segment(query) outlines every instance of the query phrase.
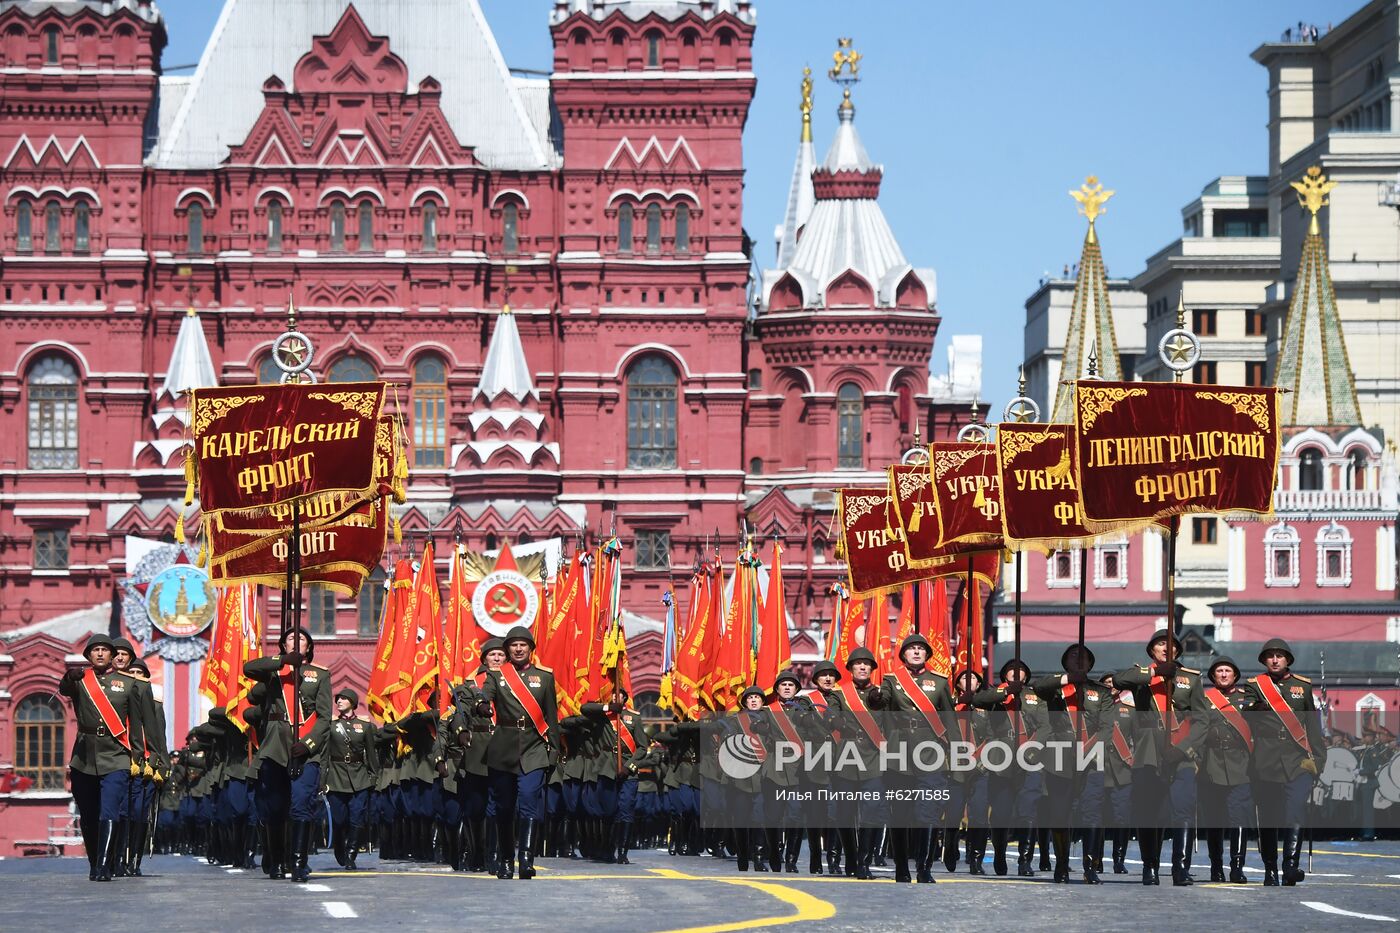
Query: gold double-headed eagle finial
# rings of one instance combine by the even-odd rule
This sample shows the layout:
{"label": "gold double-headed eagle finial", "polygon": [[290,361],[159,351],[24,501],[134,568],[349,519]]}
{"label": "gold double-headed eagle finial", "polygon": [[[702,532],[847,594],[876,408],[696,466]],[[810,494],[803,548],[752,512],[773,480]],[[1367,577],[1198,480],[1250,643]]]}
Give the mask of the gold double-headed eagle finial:
{"label": "gold double-headed eagle finial", "polygon": [[1330,202],[1327,196],[1338,183],[1323,175],[1320,166],[1312,166],[1307,169],[1304,179],[1289,184],[1296,190],[1300,205],[1311,213],[1309,235],[1316,235],[1320,233],[1317,216],[1322,207],[1328,206]]}
{"label": "gold double-headed eagle finial", "polygon": [[834,81],[859,81],[859,66],[862,55],[852,47],[853,39],[848,37],[838,38],[838,48],[833,54],[833,66],[828,73],[828,77]]}
{"label": "gold double-headed eagle finial", "polygon": [[1077,191],[1069,191],[1070,196],[1079,202],[1079,212],[1086,217],[1092,227],[1098,216],[1104,212],[1104,204],[1116,193],[1112,190],[1105,191],[1096,176],[1090,175]]}
{"label": "gold double-headed eagle finial", "polygon": [[811,116],[813,105],[813,83],[810,67],[804,67],[801,85],[801,98],[800,109],[802,120],[802,129],[801,142],[812,142]]}

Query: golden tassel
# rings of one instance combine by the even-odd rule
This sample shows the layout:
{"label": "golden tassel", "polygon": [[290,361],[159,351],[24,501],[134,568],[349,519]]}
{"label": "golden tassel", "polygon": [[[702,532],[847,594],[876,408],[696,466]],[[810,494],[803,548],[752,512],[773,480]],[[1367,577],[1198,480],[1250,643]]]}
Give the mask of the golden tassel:
{"label": "golden tassel", "polygon": [[203,569],[207,565],[209,558],[208,540],[207,535],[201,538],[201,546],[195,562],[196,567]]}
{"label": "golden tassel", "polygon": [[182,545],[186,543],[186,536],[184,524],[185,518],[185,514],[184,509],[182,509],[174,529],[174,537],[177,543]]}
{"label": "golden tassel", "polygon": [[400,522],[398,517],[393,518],[393,536],[395,545],[402,545],[402,532]]}
{"label": "golden tassel", "polygon": [[195,492],[195,470],[192,447],[187,447],[184,456],[184,471],[186,486],[184,500],[184,504],[188,506],[193,504]]}
{"label": "golden tassel", "polygon": [[974,499],[973,506],[979,509],[983,508],[986,504],[985,487],[979,483]]}
{"label": "golden tassel", "polygon": [[1068,447],[1062,449],[1059,461],[1047,470],[1047,477],[1057,480],[1062,480],[1069,475],[1071,467]]}
{"label": "golden tassel", "polygon": [[908,530],[909,533],[918,533],[920,528],[923,510],[922,507],[916,504],[915,510],[909,523]]}

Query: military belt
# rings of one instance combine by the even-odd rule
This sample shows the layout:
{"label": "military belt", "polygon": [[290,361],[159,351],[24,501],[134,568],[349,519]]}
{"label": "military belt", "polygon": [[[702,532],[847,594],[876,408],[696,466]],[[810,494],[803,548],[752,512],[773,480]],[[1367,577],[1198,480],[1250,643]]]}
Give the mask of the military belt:
{"label": "military belt", "polygon": [[79,734],[101,736],[110,736],[110,733],[104,725],[100,725],[95,727],[87,727],[79,726]]}

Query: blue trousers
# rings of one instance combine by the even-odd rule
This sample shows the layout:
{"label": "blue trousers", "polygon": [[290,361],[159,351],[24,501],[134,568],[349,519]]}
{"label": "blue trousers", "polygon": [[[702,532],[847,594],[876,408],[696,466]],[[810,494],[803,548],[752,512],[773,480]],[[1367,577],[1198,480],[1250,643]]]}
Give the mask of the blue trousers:
{"label": "blue trousers", "polygon": [[287,819],[297,822],[312,822],[320,820],[323,810],[317,804],[320,780],[320,768],[318,763],[308,761],[303,767],[302,773],[293,781],[286,768],[270,759],[263,759],[259,771],[258,803],[265,820],[276,821]]}
{"label": "blue trousers", "polygon": [[988,797],[993,828],[1029,829],[1035,822],[1037,808],[1044,786],[1042,772],[1020,770],[1011,768],[1004,771],[991,773],[988,777]]}
{"label": "blue trousers", "polygon": [[565,780],[560,784],[561,804],[565,814],[571,816],[579,816],[582,812],[583,782],[577,779],[570,778]]}
{"label": "blue trousers", "polygon": [[486,815],[487,803],[489,795],[489,781],[486,775],[469,774],[457,778],[458,794],[461,804],[463,820],[480,820]]}
{"label": "blue trousers", "polygon": [[1196,806],[1196,783],[1194,771],[1190,768],[1178,768],[1173,772],[1164,775],[1154,766],[1133,769],[1132,800],[1135,820],[1140,827],[1178,827],[1194,822]]}
{"label": "blue trousers", "polygon": [[364,827],[368,821],[370,791],[366,790],[354,792],[327,792],[327,799],[330,809],[332,823],[338,825],[348,822],[354,828]]}
{"label": "blue trousers", "polygon": [[669,789],[666,795],[668,805],[672,813],[678,817],[682,817],[698,815],[699,809],[699,799],[696,787],[682,783],[676,787]]}
{"label": "blue trousers", "polygon": [[618,785],[614,778],[599,775],[596,781],[585,783],[582,793],[582,802],[585,813],[592,818],[612,819],[617,809]]}
{"label": "blue trousers", "polygon": [[426,782],[414,779],[400,781],[400,786],[404,808],[404,815],[409,817],[430,818],[434,816],[433,785]]}
{"label": "blue trousers", "polygon": [[489,773],[490,787],[495,800],[497,818],[514,813],[523,820],[542,820],[546,816],[544,796],[544,788],[548,769],[540,768],[522,774],[492,769]]}
{"label": "blue trousers", "polygon": [[1285,828],[1297,825],[1302,826],[1306,821],[1308,800],[1315,779],[1307,773],[1301,773],[1291,781],[1283,782],[1258,781],[1254,787],[1254,798],[1258,806],[1259,826]]}
{"label": "blue trousers", "polygon": [[215,805],[215,820],[221,823],[227,823],[246,820],[250,811],[251,801],[248,782],[240,779],[231,779],[222,790]]}
{"label": "blue trousers", "polygon": [[639,780],[632,778],[621,782],[618,787],[615,820],[620,823],[629,824],[635,822]]}
{"label": "blue trousers", "polygon": [[945,828],[957,828],[965,808],[967,812],[967,821],[969,828],[984,828],[989,826],[989,783],[987,774],[973,774],[965,781],[948,780],[949,797],[946,807],[946,819]]}
{"label": "blue trousers", "polygon": [[439,819],[445,827],[454,828],[460,825],[462,818],[461,785],[459,780],[456,790],[447,790],[444,780],[440,778],[434,782],[435,811]]}
{"label": "blue trousers", "polygon": [[125,770],[97,776],[70,769],[70,778],[74,800],[82,820],[117,820],[123,818],[127,805],[129,774]]}
{"label": "blue trousers", "polygon": [[1255,818],[1253,788],[1247,783],[1231,786],[1219,785],[1203,781],[1198,785],[1199,817],[1199,826],[1209,828],[1237,828],[1252,827]]}
{"label": "blue trousers", "polygon": [[1106,788],[1104,813],[1106,825],[1112,828],[1129,828],[1133,827],[1132,812],[1132,789],[1131,785]]}

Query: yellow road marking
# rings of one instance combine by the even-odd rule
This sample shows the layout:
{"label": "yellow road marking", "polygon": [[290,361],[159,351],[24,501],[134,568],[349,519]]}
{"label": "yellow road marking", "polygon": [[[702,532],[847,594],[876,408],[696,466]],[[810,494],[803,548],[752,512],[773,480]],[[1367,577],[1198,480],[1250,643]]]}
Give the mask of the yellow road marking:
{"label": "yellow road marking", "polygon": [[671,869],[649,869],[658,877],[676,880],[688,880],[709,881],[751,888],[777,898],[795,908],[795,913],[784,915],[670,930],[664,933],[718,933],[784,925],[793,923],[828,919],[836,915],[835,905],[804,892],[776,883],[749,879],[691,875]]}
{"label": "yellow road marking", "polygon": [[1362,858],[1400,859],[1400,855],[1392,854],[1367,853],[1359,852],[1350,852],[1330,850],[1315,850],[1313,855],[1332,855]]}

